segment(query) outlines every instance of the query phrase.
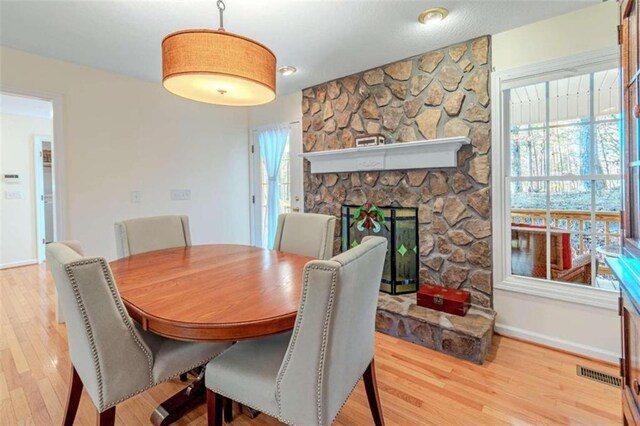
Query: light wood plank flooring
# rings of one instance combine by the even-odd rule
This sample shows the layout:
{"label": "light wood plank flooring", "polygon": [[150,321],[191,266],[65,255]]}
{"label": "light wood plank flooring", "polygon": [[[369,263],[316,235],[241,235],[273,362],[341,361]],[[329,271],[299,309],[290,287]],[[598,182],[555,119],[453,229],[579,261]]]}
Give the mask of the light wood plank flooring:
{"label": "light wood plank flooring", "polygon": [[[615,367],[503,337],[495,337],[489,361],[480,367],[382,334],[377,334],[376,361],[378,381],[385,418],[388,425],[416,425],[591,424],[595,425],[620,424],[620,393],[618,389],[575,376],[578,363],[615,374]],[[33,424],[38,425],[61,424],[70,372],[65,327],[55,323],[53,283],[44,266],[30,266],[0,271],[0,425]],[[117,424],[124,425],[148,424],[149,415],[158,403],[185,385],[174,379],[117,406]],[[363,385],[360,383],[339,416],[337,425],[361,425],[372,424]],[[95,410],[87,395],[83,393],[76,424],[95,424]],[[277,424],[275,420],[263,414],[252,420],[236,412],[233,424],[241,425]],[[206,425],[205,407],[201,406],[177,424]]]}

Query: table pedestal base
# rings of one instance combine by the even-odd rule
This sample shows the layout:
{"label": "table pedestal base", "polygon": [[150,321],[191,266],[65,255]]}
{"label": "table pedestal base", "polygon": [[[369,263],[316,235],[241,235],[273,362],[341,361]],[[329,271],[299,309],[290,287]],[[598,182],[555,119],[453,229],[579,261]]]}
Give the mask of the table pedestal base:
{"label": "table pedestal base", "polygon": [[191,384],[165,401],[155,409],[150,419],[153,426],[166,426],[176,421],[189,412],[198,406],[206,402],[206,390],[204,376],[205,370],[203,366],[198,375]]}
{"label": "table pedestal base", "polygon": [[248,417],[252,419],[256,418],[261,412],[250,407],[240,404],[240,412]]}

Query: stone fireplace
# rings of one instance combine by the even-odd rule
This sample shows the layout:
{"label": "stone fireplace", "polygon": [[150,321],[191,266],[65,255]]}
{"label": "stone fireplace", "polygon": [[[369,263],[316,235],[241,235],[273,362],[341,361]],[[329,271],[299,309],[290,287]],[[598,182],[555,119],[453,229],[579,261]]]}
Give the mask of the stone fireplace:
{"label": "stone fireplace", "polygon": [[477,362],[482,362],[489,346],[493,330],[490,179],[490,100],[489,96],[490,38],[486,36],[304,89],[302,103],[304,152],[312,152],[353,148],[355,136],[367,133],[382,133],[388,143],[402,143],[425,139],[464,136],[471,138],[471,144],[459,148],[456,168],[443,168],[311,174],[309,162],[305,161],[304,172],[305,211],[334,215],[338,220],[334,243],[334,253],[341,252],[342,204],[361,206],[368,202],[374,205],[416,208],[418,212],[419,260],[419,281],[470,291],[473,307],[466,317],[452,318],[415,306],[415,295],[381,296],[377,326],[379,330]]}
{"label": "stone fireplace", "polygon": [[369,229],[365,226],[358,227],[358,219],[363,214],[368,216],[372,215],[358,206],[348,205],[343,205],[341,217],[341,250],[345,251],[360,244],[363,238],[370,235],[387,237],[388,243],[380,290],[393,295],[410,293],[414,293],[418,290],[419,261],[417,209],[402,207],[382,207],[378,209],[383,218],[376,228]]}

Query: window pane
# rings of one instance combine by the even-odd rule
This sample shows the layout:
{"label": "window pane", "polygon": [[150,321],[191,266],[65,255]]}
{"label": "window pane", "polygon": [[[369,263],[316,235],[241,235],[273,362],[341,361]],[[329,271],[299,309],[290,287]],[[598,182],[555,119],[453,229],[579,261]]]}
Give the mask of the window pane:
{"label": "window pane", "polygon": [[587,180],[568,180],[566,181],[549,181],[550,195],[550,211],[578,211],[591,212],[591,181]]}
{"label": "window pane", "polygon": [[281,160],[279,175],[279,213],[291,213],[291,202],[290,197],[291,193],[290,188],[290,159],[289,144],[287,144]]}
{"label": "window pane", "polygon": [[595,181],[595,198],[596,204],[595,206],[596,212],[602,212],[606,211],[611,212],[620,212],[622,208],[622,203],[621,180],[603,180],[601,181]]}
{"label": "window pane", "polygon": [[620,87],[620,74],[619,69],[612,69],[594,73],[594,115],[597,121],[603,120],[614,119],[619,116],[621,103],[620,96],[621,92]]}
{"label": "window pane", "polygon": [[546,95],[545,82],[511,89],[509,94],[510,104],[510,122],[511,128],[516,126],[521,127],[539,127],[545,124],[546,120]]}
{"label": "window pane", "polygon": [[594,167],[595,166],[594,174],[621,174],[621,160],[620,125],[619,118],[615,118],[614,121],[600,122],[594,126],[596,147]]}
{"label": "window pane", "polygon": [[577,119],[589,118],[591,114],[590,109],[590,74],[586,74],[552,81],[549,81],[549,121],[551,125],[560,124],[567,121],[573,122]]}
{"label": "window pane", "polygon": [[511,206],[512,210],[516,209],[533,210],[538,210],[542,212],[542,217],[544,217],[544,213],[546,209],[546,182],[536,181],[519,181],[515,182],[511,182]]}
{"label": "window pane", "polygon": [[575,175],[586,175],[590,174],[591,155],[591,128],[588,117],[577,120],[577,124],[551,128],[549,131],[549,151],[550,175],[561,176],[572,174]]}
{"label": "window pane", "polygon": [[546,279],[546,233],[543,226],[527,225],[518,225],[527,229],[511,229],[511,251],[512,255],[511,264],[511,270],[513,275],[540,278]]}
{"label": "window pane", "polygon": [[596,236],[596,250],[599,255],[605,256],[618,256],[620,253],[621,244],[621,240],[620,236]]}
{"label": "window pane", "polygon": [[546,174],[545,149],[546,130],[538,128],[531,128],[528,126],[516,126],[511,128],[511,176],[523,177],[536,176],[543,176]]}
{"label": "window pane", "polygon": [[605,261],[605,256],[619,256],[621,247],[621,241],[620,237],[608,237],[600,236],[596,238],[596,280],[594,286],[598,288],[616,291],[619,290],[619,283],[608,266]]}
{"label": "window pane", "polygon": [[635,107],[640,101],[640,89],[638,86],[638,80],[636,80],[628,87],[629,97],[628,95],[627,115],[626,120],[629,131],[627,135],[624,136],[629,138],[625,143],[628,144],[630,151],[629,161],[632,162],[640,160],[640,118],[634,118],[633,111]]}
{"label": "window pane", "polygon": [[588,224],[586,220],[590,217],[590,212],[571,212],[554,210],[550,212],[551,218],[550,226],[554,229],[578,232],[584,232]]}
{"label": "window pane", "polygon": [[632,238],[636,239],[640,239],[640,167],[632,167],[630,173],[630,188],[631,200],[634,201],[629,207],[631,223]]}
{"label": "window pane", "polygon": [[551,232],[550,256],[551,276],[552,280],[580,284],[585,284],[590,283],[591,279],[591,237],[587,235],[564,232]]}

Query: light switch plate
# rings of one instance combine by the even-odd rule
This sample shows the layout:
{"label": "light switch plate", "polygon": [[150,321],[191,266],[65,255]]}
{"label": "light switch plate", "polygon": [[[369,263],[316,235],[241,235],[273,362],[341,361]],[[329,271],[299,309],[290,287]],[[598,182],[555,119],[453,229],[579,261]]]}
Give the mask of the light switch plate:
{"label": "light switch plate", "polygon": [[16,190],[12,190],[10,191],[5,191],[5,199],[12,200],[18,199],[22,199],[23,198],[22,191]]}
{"label": "light switch plate", "polygon": [[132,190],[130,196],[131,200],[131,203],[139,203],[141,202],[141,198],[142,196],[141,191],[137,190],[133,191]]}
{"label": "light switch plate", "polygon": [[191,192],[190,189],[175,189],[171,190],[171,200],[181,201],[190,200],[191,196]]}

